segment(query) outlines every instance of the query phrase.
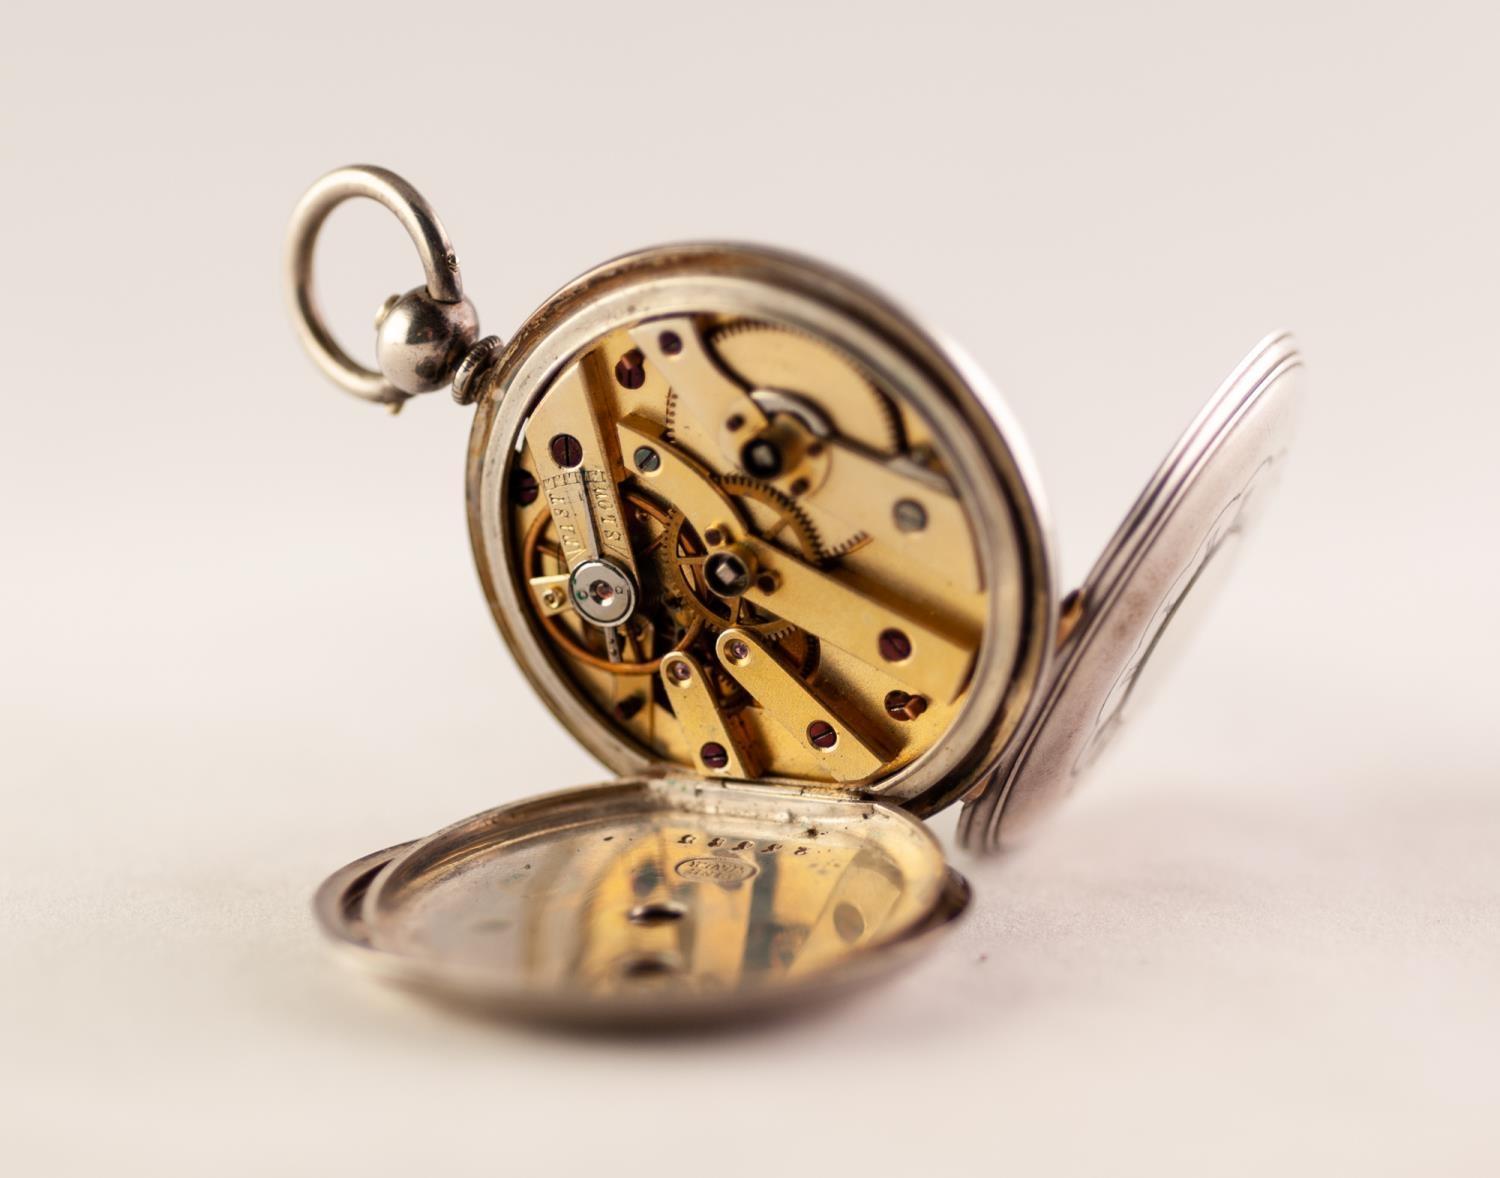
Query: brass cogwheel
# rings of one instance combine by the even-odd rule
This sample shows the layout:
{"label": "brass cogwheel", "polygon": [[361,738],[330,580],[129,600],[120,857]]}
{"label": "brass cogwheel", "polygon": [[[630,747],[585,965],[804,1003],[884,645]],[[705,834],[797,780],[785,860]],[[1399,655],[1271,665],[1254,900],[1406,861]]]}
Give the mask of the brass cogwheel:
{"label": "brass cogwheel", "polygon": [[[755,616],[747,603],[723,601],[703,587],[701,567],[707,551],[697,536],[689,530],[681,513],[674,508],[668,510],[664,531],[652,548],[661,551],[663,560],[674,567],[678,575],[665,604],[675,611],[685,607],[695,620],[716,631],[732,625],[754,630],[776,641],[785,637],[795,628],[778,618]],[[731,474],[718,477],[718,485],[742,503],[759,539],[783,545],[782,534],[790,534],[804,559],[816,564],[827,556],[815,527],[795,501],[768,484],[747,476]]]}
{"label": "brass cogwheel", "polygon": [[[811,675],[819,662],[820,645],[816,637],[739,599],[728,600],[715,597],[703,582],[703,564],[708,551],[679,510],[668,509],[666,528],[652,548],[661,553],[662,563],[667,566],[662,605],[687,626],[676,649],[689,648],[700,633],[714,634],[730,626],[752,631],[779,647],[792,666],[803,676]],[[739,496],[761,502],[775,510],[778,524],[767,529],[766,540],[789,528],[808,559],[815,559],[816,535],[780,492],[751,480],[737,476],[722,481],[726,489]],[[730,710],[753,703],[748,694],[709,657],[704,662],[722,706]],[[792,508],[783,514],[783,505]]]}
{"label": "brass cogwheel", "polygon": [[784,639],[795,629],[791,624],[769,615],[764,615],[742,600],[726,600],[715,597],[704,585],[702,569],[706,554],[683,515],[673,509],[663,541],[666,559],[676,575],[667,581],[665,605],[673,611],[684,610],[691,616],[693,625],[706,627],[714,633],[731,626],[752,630],[771,640]]}
{"label": "brass cogwheel", "polygon": [[769,484],[745,475],[726,474],[716,480],[723,489],[740,499],[747,499],[769,509],[773,519],[768,523],[762,524],[754,508],[750,509],[759,538],[773,542],[786,530],[792,533],[803,556],[813,563],[820,563],[827,554],[821,538],[811,519],[795,500]]}
{"label": "brass cogwheel", "polygon": [[706,340],[720,361],[750,389],[779,391],[807,396],[831,422],[836,433],[881,453],[894,454],[904,449],[904,433],[899,413],[854,360],[825,341],[785,326],[743,319],[710,331]]}

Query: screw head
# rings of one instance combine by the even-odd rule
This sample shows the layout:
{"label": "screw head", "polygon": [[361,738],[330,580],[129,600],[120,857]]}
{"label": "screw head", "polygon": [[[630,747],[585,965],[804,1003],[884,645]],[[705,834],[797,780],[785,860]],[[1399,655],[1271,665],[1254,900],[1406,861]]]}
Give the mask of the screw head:
{"label": "screw head", "polygon": [[673,681],[679,683],[685,683],[692,678],[692,670],[689,664],[684,660],[677,660],[668,665],[668,677]]}
{"label": "screw head", "polygon": [[539,493],[539,485],[535,477],[531,472],[524,469],[518,469],[514,472],[511,482],[511,492],[513,500],[518,506],[529,506],[537,500]]}
{"label": "screw head", "polygon": [[750,656],[750,649],[748,643],[740,639],[732,639],[725,645],[725,654],[732,663],[744,663]]}
{"label": "screw head", "polygon": [[661,467],[661,458],[659,453],[654,449],[648,446],[641,446],[634,451],[633,460],[637,469],[644,473],[653,473]]}
{"label": "screw head", "polygon": [[821,750],[827,750],[833,748],[837,743],[838,738],[836,730],[826,720],[816,720],[809,724],[807,730],[807,737],[812,746]]}
{"label": "screw head", "polygon": [[617,382],[626,389],[639,389],[645,383],[644,358],[639,349],[630,349],[618,360],[614,371]]}
{"label": "screw head", "polygon": [[911,499],[903,499],[896,502],[893,509],[893,517],[898,530],[908,533],[921,531],[927,526],[928,518],[925,508],[918,501]]}
{"label": "screw head", "polygon": [[912,695],[900,690],[893,690],[886,695],[884,702],[885,710],[892,718],[902,721],[914,720],[925,712],[928,704],[924,696]]}
{"label": "screw head", "polygon": [[658,342],[662,351],[669,356],[674,356],[681,353],[683,346],[681,338],[676,332],[666,331],[659,336]]}
{"label": "screw head", "polygon": [[723,745],[716,742],[707,742],[700,748],[700,757],[706,767],[713,769],[723,769],[728,763],[728,755]]}
{"label": "screw head", "polygon": [[710,546],[716,546],[721,545],[724,541],[724,536],[722,530],[716,527],[711,527],[705,531],[703,538],[704,542]]}
{"label": "screw head", "polygon": [[878,641],[879,651],[883,659],[892,662],[899,662],[909,658],[912,652],[912,645],[908,636],[901,630],[892,628],[882,631]]}
{"label": "screw head", "polygon": [[549,451],[553,459],[559,466],[569,469],[576,467],[582,462],[583,453],[581,445],[576,437],[565,433],[554,436],[549,443]]}
{"label": "screw head", "polygon": [[741,463],[746,472],[753,477],[763,479],[771,479],[780,474],[783,468],[783,460],[781,452],[774,442],[765,438],[757,438],[746,444],[741,453]]}

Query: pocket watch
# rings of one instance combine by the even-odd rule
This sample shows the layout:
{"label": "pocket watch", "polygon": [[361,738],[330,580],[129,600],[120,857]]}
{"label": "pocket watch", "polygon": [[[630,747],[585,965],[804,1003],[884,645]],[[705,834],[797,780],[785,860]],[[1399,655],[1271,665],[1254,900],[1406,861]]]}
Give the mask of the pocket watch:
{"label": "pocket watch", "polygon": [[[1013,843],[1075,786],[1128,715],[1169,625],[1207,572],[1221,570],[1282,466],[1298,393],[1300,358],[1287,334],[1268,336],[1232,372],[1159,467],[1080,588],[1060,594],[1038,485],[1016,427],[974,365],[872,288],[826,265],[783,251],[722,242],[655,247],[603,263],[553,294],[508,340],[481,335],[450,241],[427,201],[391,171],[356,165],[323,176],[298,204],[289,233],[288,280],[300,338],[323,371],[351,394],[391,407],[445,386],[476,412],[467,457],[467,515],[477,570],[496,623],[532,687],[613,778],[505,805],[352,863],[327,879],[314,902],[321,926],[342,955],[384,979],[454,1003],[543,1020],[621,1024],[679,1023],[778,1011],[848,992],[909,962],[965,910],[970,893],[923,819],[959,803],[959,842],[981,852]],[[425,284],[387,301],[377,318],[377,372],[354,362],[324,327],[313,294],[313,246],[329,211],[353,196],[377,200],[404,224],[424,264]]]}

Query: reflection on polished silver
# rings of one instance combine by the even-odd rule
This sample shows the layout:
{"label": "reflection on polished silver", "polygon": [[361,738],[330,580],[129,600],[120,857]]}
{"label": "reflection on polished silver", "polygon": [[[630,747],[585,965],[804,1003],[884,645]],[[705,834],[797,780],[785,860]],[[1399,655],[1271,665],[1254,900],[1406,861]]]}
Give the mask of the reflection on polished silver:
{"label": "reflection on polished silver", "polygon": [[[472,304],[464,297],[457,256],[438,218],[424,198],[407,181],[383,168],[356,164],[327,173],[308,190],[294,212],[288,234],[287,272],[295,322],[305,347],[325,374],[346,391],[370,401],[398,405],[415,394],[432,391],[448,383],[478,335],[478,316]],[[377,355],[380,372],[370,371],[351,358],[327,329],[317,305],[314,289],[314,257],[317,237],[328,215],[342,202],[357,197],[375,200],[394,213],[408,232],[422,261],[426,282],[386,305],[377,328]]]}
{"label": "reflection on polished silver", "polygon": [[[324,371],[353,393],[392,404],[451,379],[455,401],[477,405],[468,445],[467,510],[475,561],[494,619],[529,681],[572,735],[616,774],[616,781],[512,803],[352,864],[329,878],[316,900],[322,927],[347,958],[388,981],[492,1012],[589,1023],[669,1023],[770,1013],[849,990],[910,960],[966,908],[968,891],[921,820],[961,801],[960,840],[981,851],[1009,844],[1090,768],[1132,708],[1187,607],[1201,603],[1283,464],[1301,364],[1288,336],[1270,336],[1236,369],[1170,453],[1079,591],[1061,594],[1038,483],[1015,426],[975,367],[864,283],[809,259],[759,247],[704,244],[659,247],[615,259],[566,284],[509,338],[480,339],[447,239],[430,208],[408,184],[382,169],[348,168],[318,182],[293,217],[290,276],[302,338]],[[355,366],[326,333],[312,301],[312,245],[331,207],[356,194],[378,200],[399,215],[422,253],[428,285],[387,301],[378,322],[379,375]],[[501,749],[517,735],[497,719]]]}
{"label": "reflection on polished silver", "polygon": [[488,1012],[573,1023],[671,1025],[769,1014],[845,994],[907,965],[966,909],[970,892],[961,877],[944,867],[940,849],[925,827],[894,806],[784,794],[773,808],[742,788],[662,774],[579,789],[512,804],[473,817],[420,841],[366,856],[330,876],[314,903],[322,929],[352,962],[392,982]]}
{"label": "reflection on polished silver", "polygon": [[473,304],[466,299],[451,304],[431,299],[426,287],[417,287],[398,297],[382,316],[377,328],[376,355],[380,371],[395,388],[409,395],[439,390],[451,381],[462,360],[478,336],[479,322]]}

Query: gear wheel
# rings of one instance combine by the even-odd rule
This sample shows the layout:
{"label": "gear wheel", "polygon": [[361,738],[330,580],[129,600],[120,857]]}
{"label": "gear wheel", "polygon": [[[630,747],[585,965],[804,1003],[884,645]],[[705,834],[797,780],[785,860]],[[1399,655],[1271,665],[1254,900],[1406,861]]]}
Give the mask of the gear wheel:
{"label": "gear wheel", "polygon": [[[664,606],[682,614],[688,629],[678,648],[686,647],[700,632],[716,633],[729,626],[750,630],[778,646],[803,677],[811,675],[818,665],[820,650],[818,639],[782,619],[763,613],[742,600],[727,601],[716,597],[704,587],[702,566],[707,551],[681,512],[671,508],[668,522],[657,546],[664,567]],[[708,668],[722,706],[733,709],[752,702],[741,686],[710,658]],[[782,515],[778,509],[777,518],[790,528],[810,560],[816,538],[794,514]],[[773,490],[746,480],[747,486],[726,489],[777,507],[781,496]],[[782,529],[774,526],[768,530],[772,536]]]}
{"label": "gear wheel", "polygon": [[810,397],[831,422],[836,433],[884,454],[895,454],[904,448],[904,431],[897,410],[852,358],[821,340],[791,328],[744,319],[712,330],[706,340],[720,361],[751,390],[776,390]]}
{"label": "gear wheel", "polygon": [[[731,625],[756,631],[770,640],[783,642],[796,632],[795,627],[777,617],[758,618],[747,603],[722,601],[711,594],[702,584],[701,566],[706,550],[679,510],[670,509],[664,532],[653,548],[660,552],[664,562],[671,565],[677,575],[663,578],[669,586],[667,606],[684,611],[686,618],[715,632]],[[820,563],[826,556],[816,528],[795,501],[768,484],[742,475],[724,475],[717,480],[722,489],[737,498],[750,517],[758,538],[775,544],[783,534],[789,534],[802,557],[812,563]]]}
{"label": "gear wheel", "polygon": [[[795,500],[769,484],[744,475],[728,474],[719,477],[717,481],[724,490],[741,499],[747,499],[768,509],[769,523],[762,523],[761,518],[755,518],[758,536],[762,539],[774,542],[783,531],[791,531],[804,558],[814,563],[820,563],[827,554],[821,538],[811,519]],[[760,516],[752,507],[752,516]]]}
{"label": "gear wheel", "polygon": [[711,594],[702,583],[702,566],[706,551],[682,514],[674,510],[663,540],[666,561],[671,564],[676,576],[667,577],[667,591],[670,596],[669,604],[681,603],[694,622],[716,632],[731,626],[752,630],[771,640],[779,640],[788,636],[795,628],[777,617],[761,618],[751,605],[740,600],[724,601]]}

